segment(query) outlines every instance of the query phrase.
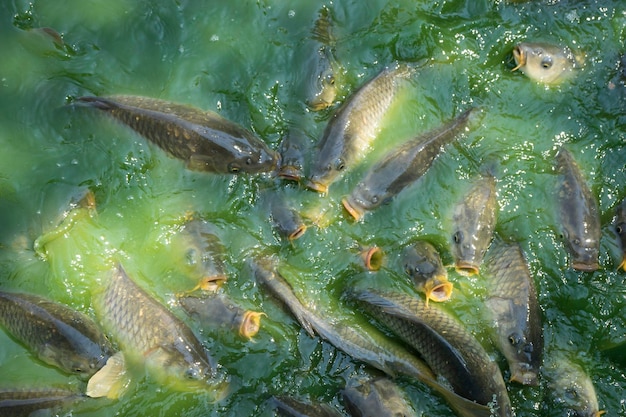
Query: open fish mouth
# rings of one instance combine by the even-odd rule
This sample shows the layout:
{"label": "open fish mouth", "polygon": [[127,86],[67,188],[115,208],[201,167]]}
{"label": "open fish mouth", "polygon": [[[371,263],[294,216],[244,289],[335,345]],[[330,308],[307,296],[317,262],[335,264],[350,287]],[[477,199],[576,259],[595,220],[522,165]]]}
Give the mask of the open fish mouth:
{"label": "open fish mouth", "polygon": [[262,316],[266,316],[266,314],[261,312],[246,311],[243,318],[242,322],[239,328],[239,334],[245,338],[250,339],[255,336],[258,332],[260,328],[260,321]]}
{"label": "open fish mouth", "polygon": [[447,280],[447,278],[443,276],[438,276],[426,283],[424,289],[426,296],[426,303],[430,300],[437,302],[443,302],[448,300],[451,296],[453,289],[453,284]]}
{"label": "open fish mouth", "polygon": [[455,268],[456,272],[462,275],[467,276],[477,275],[479,273],[479,269],[478,266],[470,262],[464,261],[460,261],[456,263]]}
{"label": "open fish mouth", "polygon": [[577,270],[587,272],[591,272],[595,271],[599,269],[599,264],[597,261],[593,262],[585,261],[572,261],[572,268],[576,269]]}
{"label": "open fish mouth", "polygon": [[328,189],[328,185],[320,183],[320,182],[313,180],[308,179],[305,183],[305,186],[310,189],[316,191],[320,193],[327,193]]}
{"label": "open fish mouth", "polygon": [[382,266],[384,258],[384,252],[378,247],[374,246],[361,251],[360,255],[363,260],[365,268],[369,271],[378,271]]}
{"label": "open fish mouth", "polygon": [[227,276],[223,274],[217,274],[219,275],[204,276],[200,281],[196,287],[190,291],[194,291],[200,289],[204,291],[208,291],[215,292],[220,289],[223,284],[227,281]]}
{"label": "open fish mouth", "polygon": [[343,198],[341,202],[342,202],[342,204],[346,210],[354,219],[356,221],[360,220],[363,217],[364,213],[363,211],[356,208],[354,204],[350,202],[348,198]]}
{"label": "open fish mouth", "polygon": [[515,71],[526,65],[526,55],[521,47],[517,46],[513,48],[513,56],[515,61],[517,65],[511,71]]}
{"label": "open fish mouth", "polygon": [[536,372],[528,369],[519,368],[512,371],[512,375],[511,373],[510,381],[514,381],[524,385],[529,385],[534,386],[538,385],[538,378]]}
{"label": "open fish mouth", "polygon": [[307,229],[307,225],[301,225],[294,231],[288,235],[288,240],[291,241],[295,240],[303,236]]}
{"label": "open fish mouth", "polygon": [[302,179],[301,171],[298,167],[291,165],[286,165],[288,166],[283,166],[279,168],[277,175],[280,178],[293,181],[298,182]]}

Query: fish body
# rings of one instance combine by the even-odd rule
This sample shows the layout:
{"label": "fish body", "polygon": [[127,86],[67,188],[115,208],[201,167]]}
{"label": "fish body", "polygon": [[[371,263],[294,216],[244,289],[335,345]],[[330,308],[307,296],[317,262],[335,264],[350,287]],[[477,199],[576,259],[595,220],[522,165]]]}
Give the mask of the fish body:
{"label": "fish body", "polygon": [[289,417],[342,417],[343,415],[337,410],[326,404],[313,403],[301,401],[291,397],[281,396],[272,396],[272,402],[279,415]]}
{"label": "fish body", "polygon": [[580,169],[569,151],[561,147],[556,156],[556,165],[559,176],[558,198],[559,210],[562,232],[566,247],[571,256],[570,263],[573,268],[582,271],[595,271],[600,267],[598,262],[601,231],[598,203],[584,179]]}
{"label": "fish body", "polygon": [[491,314],[497,333],[497,345],[507,359],[511,374],[511,380],[527,385],[537,385],[539,369],[543,351],[543,337],[540,313],[535,286],[520,246],[516,243],[507,243],[497,238],[488,253],[485,265],[488,293],[486,304]]}
{"label": "fish body", "polygon": [[125,354],[139,358],[152,370],[157,370],[157,376],[168,382],[185,382],[184,387],[203,387],[208,380],[214,376],[214,370],[206,351],[191,329],[128,277],[121,265],[117,265],[112,274],[106,278],[101,293],[94,295],[94,306],[103,326],[113,334]]}
{"label": "fish body", "polygon": [[375,378],[367,381],[360,385],[352,387],[348,387],[342,390],[342,396],[347,410],[352,417],[408,417],[417,416],[398,386],[391,380],[387,378]]}
{"label": "fish body", "polygon": [[153,98],[136,96],[112,96],[110,97],[79,97],[78,102],[103,111],[131,128],[157,145],[171,155],[186,162],[189,169],[215,173],[255,173],[272,171],[276,166],[278,159],[277,153],[269,149],[266,144],[247,130],[213,112],[203,111],[192,107]]}
{"label": "fish body", "polygon": [[411,245],[406,247],[403,251],[401,261],[405,271],[411,278],[417,289],[425,294],[427,302],[430,300],[438,302],[447,301],[450,297],[454,286],[448,280],[448,275],[447,271],[444,267],[438,251],[433,245],[426,241],[420,240]]}
{"label": "fish body", "polygon": [[622,260],[618,268],[623,268],[624,271],[626,271],[626,199],[624,199],[618,206],[616,210],[615,229],[618,235],[623,255]]}
{"label": "fish body", "polygon": [[280,159],[277,175],[281,178],[298,182],[302,179],[304,170],[304,158],[307,138],[303,132],[296,128],[291,128],[286,136],[283,138],[279,147]]}
{"label": "fish body", "polygon": [[441,152],[443,146],[455,139],[460,132],[465,128],[472,113],[472,108],[441,127],[402,144],[384,156],[382,160],[369,170],[364,179],[360,181],[350,195],[344,198],[342,202],[347,211],[358,221],[367,211],[371,211],[388,202],[404,189],[424,175]]}
{"label": "fish body", "polygon": [[455,259],[455,267],[458,272],[470,275],[477,274],[481,263],[493,237],[497,214],[497,208],[495,178],[489,174],[485,174],[474,185],[465,196],[455,207],[453,215],[453,231],[451,245],[452,252]]}
{"label": "fish body", "polygon": [[600,417],[605,411],[600,411],[598,401],[593,383],[590,377],[580,365],[569,358],[563,352],[560,352],[548,358],[547,363],[542,373],[548,381],[548,393],[551,401],[547,401],[548,404],[553,403],[551,407],[550,411],[554,412],[555,409],[563,410],[564,414],[569,417]]}
{"label": "fish body", "polygon": [[213,224],[197,217],[193,217],[183,225],[179,233],[171,237],[171,245],[174,251],[182,249],[183,263],[186,274],[197,281],[200,287],[206,290],[215,291],[228,280],[228,276],[226,272],[224,260],[225,248],[218,235],[217,228]]}
{"label": "fish body", "polygon": [[34,352],[39,359],[68,373],[76,373],[85,377],[89,377],[99,370],[113,353],[113,347],[94,321],[87,316],[66,306],[35,295],[19,293],[0,292],[0,325],[6,329],[12,336]]}
{"label": "fish body", "polygon": [[327,108],[333,104],[337,93],[336,75],[338,71],[338,64],[334,55],[335,41],[332,31],[333,27],[330,10],[324,5],[320,10],[311,33],[311,46],[315,51],[307,62],[305,68],[308,72],[307,81],[307,89],[306,94],[308,107],[314,111],[319,111]]}
{"label": "fish body", "polygon": [[352,297],[358,301],[374,318],[387,326],[410,346],[417,350],[436,374],[445,378],[457,394],[485,406],[494,402],[500,416],[512,416],[512,411],[505,384],[499,369],[480,344],[465,328],[458,320],[434,306],[428,306],[420,299],[399,293],[386,293],[373,290],[360,290],[352,293]]}
{"label": "fish body", "polygon": [[59,412],[69,406],[85,397],[77,392],[61,388],[40,388],[16,389],[0,388],[0,414],[4,417],[22,417],[44,415],[52,415]]}
{"label": "fish body", "polygon": [[323,339],[356,360],[364,362],[392,377],[402,374],[416,379],[424,383],[437,392],[448,401],[449,405],[462,417],[490,417],[491,413],[489,407],[482,405],[458,395],[436,380],[430,368],[423,362],[400,345],[395,343],[373,327],[355,326],[353,322],[332,321],[327,318],[321,316],[311,309],[305,307],[295,295],[291,286],[276,270],[276,265],[271,259],[261,258],[251,262],[250,266],[257,281],[264,285],[280,300],[284,303],[305,330],[313,337],[317,334]]}
{"label": "fish body", "polygon": [[243,309],[227,298],[223,295],[211,294],[200,297],[186,295],[178,298],[178,302],[188,314],[202,324],[204,328],[221,329],[238,332],[238,334],[248,339],[254,336],[258,333],[260,326],[260,317],[264,314]]}
{"label": "fish body", "polygon": [[568,47],[544,43],[529,43],[523,42],[514,47],[513,51],[513,55],[516,65],[514,70],[519,69],[527,76],[532,79],[541,83],[548,84],[557,84],[572,77],[581,66],[581,62]]}
{"label": "fish body", "polygon": [[314,155],[310,174],[308,179],[307,186],[316,191],[324,193],[328,191],[328,186],[340,175],[361,159],[369,151],[370,145],[378,131],[383,117],[394,101],[399,85],[399,80],[412,74],[412,69],[405,65],[397,65],[391,68],[387,68],[356,91],[332,116],[325,130]]}

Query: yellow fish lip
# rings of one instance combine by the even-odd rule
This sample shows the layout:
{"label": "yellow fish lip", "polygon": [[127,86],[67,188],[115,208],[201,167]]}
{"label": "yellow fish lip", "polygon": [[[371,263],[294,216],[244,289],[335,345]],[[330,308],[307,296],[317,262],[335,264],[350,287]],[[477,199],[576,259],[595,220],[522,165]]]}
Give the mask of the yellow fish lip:
{"label": "yellow fish lip", "polygon": [[246,311],[243,318],[242,322],[239,328],[239,334],[245,338],[250,339],[255,336],[258,332],[260,328],[260,321],[262,316],[268,316],[262,312]]}
{"label": "yellow fish lip", "polygon": [[455,268],[456,272],[462,275],[468,276],[477,275],[479,274],[479,267],[475,264],[471,262],[465,261],[458,261],[455,266]]}
{"label": "yellow fish lip", "polygon": [[328,192],[328,185],[320,183],[320,182],[313,180],[310,179],[305,182],[305,186],[310,189],[311,189],[320,193],[324,193],[324,194]]}
{"label": "yellow fish lip", "polygon": [[513,52],[513,56],[517,65],[510,71],[515,71],[526,65],[526,54],[525,54],[523,49],[518,45],[514,47]]}
{"label": "yellow fish lip", "polygon": [[307,229],[307,225],[300,225],[297,229],[288,235],[288,240],[291,241],[295,240],[303,236]]}
{"label": "yellow fish lip", "polygon": [[621,267],[626,273],[626,254],[624,254],[621,263],[618,265],[617,269],[618,271]]}
{"label": "yellow fish lip", "polygon": [[512,370],[512,375],[511,373],[510,381],[517,382],[524,385],[537,386],[538,384],[538,379],[537,372],[529,370],[519,369],[515,369],[517,370]]}
{"label": "yellow fish lip", "polygon": [[353,217],[355,221],[359,221],[363,216],[364,212],[358,209],[351,203],[347,197],[343,197],[341,201],[343,206],[349,214]]}
{"label": "yellow fish lip", "polygon": [[452,283],[448,281],[446,277],[441,275],[436,277],[425,284],[424,289],[426,296],[427,300],[431,300],[437,302],[443,302],[449,300],[451,296],[454,287]]}
{"label": "yellow fish lip", "polygon": [[365,268],[369,271],[378,271],[382,266],[384,257],[384,253],[380,248],[376,246],[372,246],[360,252],[360,255],[364,263]]}
{"label": "yellow fish lip", "polygon": [[205,291],[215,292],[220,289],[223,284],[229,279],[225,274],[218,274],[216,275],[204,276],[193,289],[188,292],[194,291],[198,289]]}
{"label": "yellow fish lip", "polygon": [[283,166],[278,169],[277,176],[280,178],[297,182],[299,182],[302,178],[300,171],[297,167],[291,165],[287,166]]}

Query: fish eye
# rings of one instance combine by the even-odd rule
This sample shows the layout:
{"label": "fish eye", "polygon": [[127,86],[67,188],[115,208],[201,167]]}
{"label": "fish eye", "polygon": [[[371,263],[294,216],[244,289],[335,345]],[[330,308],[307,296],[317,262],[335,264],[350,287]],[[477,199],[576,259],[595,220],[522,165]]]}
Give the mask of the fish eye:
{"label": "fish eye", "polygon": [[338,158],[335,162],[335,169],[339,171],[341,171],[345,168],[345,164],[343,160],[344,159]]}
{"label": "fish eye", "polygon": [[379,197],[375,195],[371,197],[371,201],[373,204],[377,204],[379,201]]}
{"label": "fish eye", "polygon": [[553,63],[553,61],[551,57],[549,56],[545,56],[541,61],[541,67],[545,69],[548,69],[552,67]]}
{"label": "fish eye", "polygon": [[617,225],[615,229],[618,234],[622,234],[623,230],[623,226],[621,225]]}
{"label": "fish eye", "polygon": [[251,165],[252,163],[252,159],[251,157],[247,157],[245,161],[246,165]]}
{"label": "fish eye", "polygon": [[184,375],[185,379],[191,380],[195,380],[198,379],[198,373],[192,368],[187,368],[189,369],[185,370]]}
{"label": "fish eye", "polygon": [[228,171],[231,173],[237,173],[240,171],[240,167],[236,164],[234,163],[230,163],[228,166]]}
{"label": "fish eye", "polygon": [[458,232],[454,233],[453,238],[454,242],[458,244],[459,243],[463,240],[463,233],[460,231],[456,231]]}

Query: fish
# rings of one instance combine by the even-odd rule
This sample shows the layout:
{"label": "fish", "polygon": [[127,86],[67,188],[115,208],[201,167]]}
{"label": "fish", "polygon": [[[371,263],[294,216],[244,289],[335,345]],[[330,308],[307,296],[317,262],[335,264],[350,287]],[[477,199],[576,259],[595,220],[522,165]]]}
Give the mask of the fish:
{"label": "fish", "polygon": [[209,293],[199,297],[191,295],[186,295],[179,297],[177,301],[187,314],[197,320],[204,328],[219,329],[225,329],[229,331],[236,331],[241,336],[245,338],[250,339],[256,335],[260,328],[261,317],[266,314],[260,312],[256,312],[244,309],[239,306],[222,294],[213,294]]}
{"label": "fish", "polygon": [[458,202],[454,209],[453,218],[453,230],[451,242],[452,253],[455,259],[455,268],[459,273],[467,275],[478,274],[480,265],[493,237],[497,214],[497,208],[495,179],[493,175],[486,173],[476,182],[462,200]]}
{"label": "fish", "polygon": [[84,378],[89,377],[103,367],[108,359],[114,352],[113,346],[99,327],[90,317],[65,305],[57,303],[40,296],[32,294],[5,292],[0,292],[0,324],[14,338],[29,349],[42,361],[70,374],[77,374]]}
{"label": "fish", "polygon": [[341,391],[345,407],[349,414],[353,417],[417,417],[417,413],[410,405],[405,396],[398,385],[388,378],[382,377],[370,379],[357,386],[347,387]]}
{"label": "fish", "polygon": [[193,332],[189,327],[133,281],[127,274],[119,262],[102,282],[102,288],[94,292],[94,309],[103,327],[111,333],[126,356],[139,361],[155,374],[159,381],[173,388],[182,390],[210,388],[215,381],[216,371],[207,352]]}
{"label": "fish", "polygon": [[593,382],[581,365],[570,359],[569,354],[564,352],[555,352],[548,357],[542,373],[548,381],[547,387],[547,391],[551,401],[546,401],[550,407],[550,411],[562,410],[563,415],[575,417],[599,417],[606,412],[599,409],[598,401]]}
{"label": "fish", "polygon": [[106,397],[110,399],[118,399],[126,392],[131,380],[126,363],[126,359],[123,352],[119,351],[110,357],[105,365],[89,379],[85,391],[85,395],[92,398],[97,398]]}
{"label": "fish", "polygon": [[582,59],[576,56],[569,47],[545,43],[522,42],[515,46],[513,50],[513,57],[517,66],[513,70],[520,70],[531,79],[544,84],[557,84],[573,77],[582,65]]}
{"label": "fish", "polygon": [[448,275],[447,271],[444,267],[438,251],[433,245],[424,240],[418,240],[413,244],[406,247],[403,251],[401,257],[401,262],[406,273],[411,277],[413,282],[417,289],[425,294],[427,306],[429,300],[437,302],[447,301],[451,296],[453,289],[453,284],[448,281]]}
{"label": "fish", "polygon": [[541,313],[537,299],[537,293],[524,255],[519,243],[508,243],[499,238],[494,241],[485,261],[485,274],[488,292],[486,304],[496,329],[497,336],[496,344],[507,359],[511,374],[510,380],[526,385],[537,385],[543,350],[543,337],[541,319]]}
{"label": "fish", "polygon": [[322,193],[327,193],[330,184],[364,157],[369,150],[370,146],[378,131],[384,116],[395,100],[396,95],[399,89],[401,79],[406,79],[414,72],[413,68],[403,64],[398,64],[386,68],[376,76],[364,84],[348,98],[331,117],[319,142],[314,154],[310,173],[305,185],[310,189]]}
{"label": "fish", "polygon": [[626,272],[626,199],[624,199],[618,206],[616,210],[615,226],[615,230],[619,238],[620,244],[622,251],[622,260],[618,267],[618,269],[622,268]]}
{"label": "fish", "polygon": [[556,154],[556,167],[559,177],[559,182],[557,191],[559,212],[561,225],[561,233],[570,256],[570,264],[572,268],[582,271],[591,272],[599,269],[599,251],[601,232],[601,227],[598,203],[584,179],[579,167],[570,152],[562,146]]}
{"label": "fish", "polygon": [[107,97],[86,96],[77,98],[75,102],[103,111],[143,136],[174,157],[185,161],[189,170],[226,174],[271,172],[275,169],[279,159],[278,154],[267,146],[264,142],[249,131],[215,113],[176,103],[148,97],[119,95]]}
{"label": "fish", "polygon": [[339,66],[335,56],[335,39],[332,32],[333,27],[330,10],[324,5],[320,10],[311,33],[312,47],[315,51],[307,62],[306,67],[308,74],[307,79],[307,104],[310,109],[314,111],[320,111],[329,107],[333,104],[337,94],[337,89],[336,76],[339,71]]}
{"label": "fish", "polygon": [[499,368],[472,334],[467,331],[462,323],[446,312],[432,305],[427,307],[424,301],[406,294],[366,289],[360,290],[352,289],[348,296],[359,303],[373,318],[386,326],[406,343],[417,351],[434,372],[444,378],[451,386],[454,392],[463,397],[479,404],[496,408],[498,416],[512,416],[512,409],[504,381]]}
{"label": "fish", "polygon": [[301,130],[295,127],[291,127],[288,132],[283,138],[279,146],[280,162],[277,172],[277,177],[287,180],[299,182],[304,177],[304,157],[306,148],[307,138]]}
{"label": "fish", "polygon": [[4,417],[21,417],[34,416],[55,415],[68,408],[79,401],[84,400],[85,396],[80,393],[70,389],[54,387],[40,387],[36,388],[0,388],[0,414]]}
{"label": "fish", "polygon": [[419,179],[426,173],[445,145],[455,139],[466,126],[474,109],[468,109],[456,118],[448,122],[439,128],[405,142],[398,146],[386,155],[370,169],[349,195],[342,199],[342,203],[347,212],[357,221],[361,219],[366,212],[372,211],[384,204],[390,202],[396,195]]}
{"label": "fish", "polygon": [[464,398],[438,382],[430,368],[421,360],[372,326],[360,323],[356,325],[353,320],[333,320],[317,313],[303,304],[295,294],[292,287],[277,270],[277,261],[269,257],[260,257],[247,262],[257,282],[263,285],[288,308],[305,331],[312,337],[316,335],[358,361],[366,363],[392,377],[405,375],[424,383],[442,396],[460,417],[488,417],[492,415],[489,407]]}
{"label": "fish", "polygon": [[274,408],[278,411],[279,415],[290,417],[342,417],[343,415],[337,409],[325,404],[306,402],[291,397],[283,396],[273,396],[271,400]]}
{"label": "fish", "polygon": [[285,199],[275,195],[272,195],[270,199],[270,218],[274,228],[282,238],[286,238],[291,242],[298,239],[304,235],[307,229],[306,225],[297,211],[286,202]]}
{"label": "fish", "polygon": [[194,290],[200,288],[207,291],[217,291],[228,279],[225,266],[224,257],[226,250],[221,240],[216,226],[196,215],[192,215],[184,224],[178,233],[174,234],[171,239],[171,246],[173,251],[182,250],[182,269],[187,275],[199,283]]}

